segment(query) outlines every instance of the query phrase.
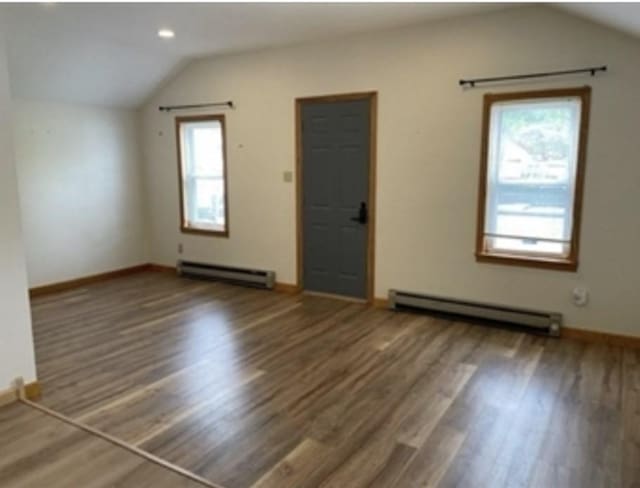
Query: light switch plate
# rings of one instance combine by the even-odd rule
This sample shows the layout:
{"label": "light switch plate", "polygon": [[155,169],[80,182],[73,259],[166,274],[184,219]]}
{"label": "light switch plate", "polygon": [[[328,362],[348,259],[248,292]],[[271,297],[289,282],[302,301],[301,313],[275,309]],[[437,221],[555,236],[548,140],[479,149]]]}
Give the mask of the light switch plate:
{"label": "light switch plate", "polygon": [[283,176],[283,181],[287,183],[291,183],[293,180],[293,172],[291,171],[284,171]]}

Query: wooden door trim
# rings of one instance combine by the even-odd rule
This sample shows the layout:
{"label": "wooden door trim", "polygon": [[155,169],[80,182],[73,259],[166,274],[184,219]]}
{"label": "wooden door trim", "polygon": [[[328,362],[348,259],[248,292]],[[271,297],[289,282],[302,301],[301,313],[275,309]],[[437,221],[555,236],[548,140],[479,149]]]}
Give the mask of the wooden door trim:
{"label": "wooden door trim", "polygon": [[374,298],[375,268],[375,235],[376,211],[377,131],[377,102],[378,94],[377,91],[363,92],[295,98],[295,152],[296,162],[295,166],[296,172],[296,246],[297,288],[303,291],[303,248],[304,238],[302,196],[303,192],[302,135],[302,108],[305,103],[327,103],[360,100],[368,100],[370,109],[369,158],[369,216],[367,238],[367,265],[366,276],[367,294],[366,299],[368,303],[373,303]]}

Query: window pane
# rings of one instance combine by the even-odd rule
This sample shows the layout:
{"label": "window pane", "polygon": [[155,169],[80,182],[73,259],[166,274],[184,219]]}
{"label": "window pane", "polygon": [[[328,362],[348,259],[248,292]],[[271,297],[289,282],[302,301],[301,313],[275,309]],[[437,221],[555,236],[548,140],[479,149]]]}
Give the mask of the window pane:
{"label": "window pane", "polygon": [[572,232],[572,218],[581,106],[579,97],[563,99],[504,102],[492,104],[490,124],[485,225],[486,245],[488,249],[518,253],[567,256]]}
{"label": "window pane", "polygon": [[224,231],[226,227],[225,216],[224,152],[222,126],[221,122],[217,120],[210,121],[182,122],[180,128],[182,152],[184,200],[184,211],[187,226],[199,229],[219,231]]}

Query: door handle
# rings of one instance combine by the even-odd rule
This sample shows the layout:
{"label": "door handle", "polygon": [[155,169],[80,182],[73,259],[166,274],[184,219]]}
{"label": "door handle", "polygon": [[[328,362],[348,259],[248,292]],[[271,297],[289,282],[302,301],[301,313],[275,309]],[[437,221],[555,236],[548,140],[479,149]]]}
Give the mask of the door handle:
{"label": "door handle", "polygon": [[351,220],[355,222],[357,222],[361,224],[367,224],[368,220],[368,211],[367,207],[366,202],[362,201],[359,208],[359,213],[357,217],[352,217]]}

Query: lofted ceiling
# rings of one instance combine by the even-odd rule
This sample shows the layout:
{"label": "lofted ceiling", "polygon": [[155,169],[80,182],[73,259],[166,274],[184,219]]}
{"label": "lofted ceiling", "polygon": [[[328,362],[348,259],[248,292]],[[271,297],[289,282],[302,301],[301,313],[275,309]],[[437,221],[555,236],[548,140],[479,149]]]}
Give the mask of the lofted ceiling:
{"label": "lofted ceiling", "polygon": [[[505,7],[493,4],[341,4],[213,3],[185,4],[168,3],[150,4],[39,4],[1,5],[0,10],[7,31],[9,66],[13,94],[18,97],[129,107],[138,107],[168,77],[194,58],[218,54],[321,39],[453,16]],[[170,40],[159,39],[156,32],[162,28],[174,29],[176,37]]]}
{"label": "lofted ceiling", "polygon": [[[264,3],[254,4],[246,3],[74,4],[38,3],[0,5],[0,16],[6,32],[12,91],[17,97],[124,107],[138,107],[164,81],[191,60],[199,57],[335,37],[455,16],[484,12],[509,6],[505,4],[437,3],[324,3]],[[555,4],[562,9],[640,35],[640,4]],[[160,28],[174,29],[176,37],[170,40],[159,39],[156,34]]]}
{"label": "lofted ceiling", "polygon": [[640,38],[640,3],[558,3],[553,5],[566,11],[618,30],[619,30]]}

